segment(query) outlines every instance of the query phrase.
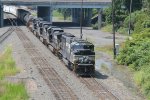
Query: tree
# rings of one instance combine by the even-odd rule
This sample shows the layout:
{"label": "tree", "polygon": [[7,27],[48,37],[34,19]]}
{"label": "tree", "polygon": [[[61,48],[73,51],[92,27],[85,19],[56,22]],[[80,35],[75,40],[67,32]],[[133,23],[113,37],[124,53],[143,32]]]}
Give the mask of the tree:
{"label": "tree", "polygon": [[63,9],[58,9],[58,12],[63,14],[64,18],[65,21],[67,17],[71,16],[71,9],[67,8],[61,8]]}
{"label": "tree", "polygon": [[[132,11],[140,10],[142,7],[142,0],[132,0],[133,4],[132,2]],[[124,0],[124,2],[123,2],[127,10],[130,11],[130,0]]]}
{"label": "tree", "polygon": [[146,8],[150,14],[150,0],[144,0],[144,4],[143,2],[144,8]]}

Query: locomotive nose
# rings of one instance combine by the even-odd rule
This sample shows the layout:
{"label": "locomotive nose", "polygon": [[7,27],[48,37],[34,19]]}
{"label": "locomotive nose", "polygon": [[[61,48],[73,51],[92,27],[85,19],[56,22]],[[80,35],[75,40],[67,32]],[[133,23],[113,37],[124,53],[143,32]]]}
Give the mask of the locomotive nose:
{"label": "locomotive nose", "polygon": [[91,61],[90,60],[88,56],[84,56],[80,58],[79,57],[79,62],[83,63],[87,63]]}

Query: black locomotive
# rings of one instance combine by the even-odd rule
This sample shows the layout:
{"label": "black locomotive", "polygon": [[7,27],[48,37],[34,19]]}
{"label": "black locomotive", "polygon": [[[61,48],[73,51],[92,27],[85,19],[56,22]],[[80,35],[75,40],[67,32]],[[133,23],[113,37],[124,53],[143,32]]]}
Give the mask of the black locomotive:
{"label": "black locomotive", "polygon": [[42,18],[37,18],[31,17],[30,11],[29,13],[28,11],[21,9],[19,9],[18,12],[18,18],[25,22],[28,27],[30,26],[30,30],[39,38],[42,38],[45,45],[48,46],[50,45],[53,49],[53,53],[56,55],[66,63],[69,69],[73,70],[75,72],[79,75],[89,75],[94,74],[95,70],[95,58],[94,45],[86,40],[80,39],[76,37],[70,33],[66,33],[62,28],[55,26],[51,26],[53,25],[49,22],[45,21],[44,22]]}

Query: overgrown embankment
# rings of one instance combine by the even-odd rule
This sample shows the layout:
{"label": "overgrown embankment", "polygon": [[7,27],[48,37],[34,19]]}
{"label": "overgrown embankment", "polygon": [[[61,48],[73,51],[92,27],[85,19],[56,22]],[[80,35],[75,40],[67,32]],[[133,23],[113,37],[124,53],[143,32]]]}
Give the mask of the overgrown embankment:
{"label": "overgrown embankment", "polygon": [[19,73],[19,71],[16,67],[15,61],[13,60],[12,55],[12,50],[9,46],[2,55],[1,53],[0,56],[0,100],[27,100],[28,98],[27,91],[26,93],[25,85],[22,83],[13,83],[15,84],[8,82],[4,81],[4,78],[7,76],[15,75],[18,71]]}
{"label": "overgrown embankment", "polygon": [[141,89],[148,98],[150,99],[150,29],[148,28],[146,29],[145,29],[138,34],[134,34],[131,40],[128,39],[125,44],[121,51],[119,56],[117,58],[118,63],[121,64],[127,65],[135,72],[134,77],[135,81],[138,85],[139,87],[140,85]]}

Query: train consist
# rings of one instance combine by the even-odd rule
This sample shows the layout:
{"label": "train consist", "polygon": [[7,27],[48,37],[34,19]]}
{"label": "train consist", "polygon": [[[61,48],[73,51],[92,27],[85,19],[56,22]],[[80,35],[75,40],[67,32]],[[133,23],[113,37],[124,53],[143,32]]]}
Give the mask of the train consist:
{"label": "train consist", "polygon": [[27,11],[22,9],[18,9],[17,14],[18,18],[26,24],[29,28],[39,39],[41,38],[44,45],[49,46],[52,48],[53,53],[63,60],[69,69],[70,69],[79,75],[93,75],[95,71],[95,58],[94,45],[91,43],[87,41],[76,37],[70,33],[66,33],[62,28],[55,26],[52,25],[52,23],[45,21],[41,18],[36,18],[31,15],[30,12]]}

